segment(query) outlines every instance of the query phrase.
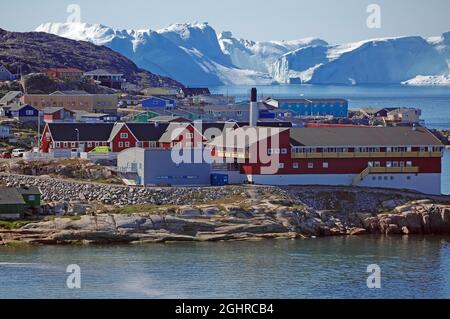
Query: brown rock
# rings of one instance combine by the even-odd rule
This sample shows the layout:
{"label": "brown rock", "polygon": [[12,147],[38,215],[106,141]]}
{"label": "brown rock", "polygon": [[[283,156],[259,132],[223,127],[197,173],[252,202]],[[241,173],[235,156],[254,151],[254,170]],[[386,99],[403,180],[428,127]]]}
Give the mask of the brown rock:
{"label": "brown rock", "polygon": [[350,235],[353,236],[363,235],[367,234],[367,230],[363,228],[354,228],[350,229]]}
{"label": "brown rock", "polygon": [[421,215],[415,212],[410,211],[405,213],[404,213],[407,225],[408,231],[409,229],[409,234],[417,234],[422,233],[422,229],[423,219]]}
{"label": "brown rock", "polygon": [[402,230],[398,225],[394,224],[389,224],[386,230],[386,235],[397,235],[402,234]]}

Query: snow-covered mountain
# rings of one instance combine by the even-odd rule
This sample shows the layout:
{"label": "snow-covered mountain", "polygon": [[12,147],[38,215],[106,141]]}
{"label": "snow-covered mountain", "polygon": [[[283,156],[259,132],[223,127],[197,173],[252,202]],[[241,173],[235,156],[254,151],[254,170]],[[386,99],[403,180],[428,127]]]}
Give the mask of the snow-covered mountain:
{"label": "snow-covered mountain", "polygon": [[305,82],[315,84],[343,84],[347,85],[362,84],[398,84],[420,75],[425,76],[447,74],[449,70],[445,58],[436,51],[434,47],[421,37],[401,37],[399,38],[389,38],[363,41],[344,45],[332,46],[313,46],[300,49],[283,55],[276,63],[274,74],[275,79],[282,83],[297,82]]}
{"label": "snow-covered mountain", "polygon": [[215,30],[206,23],[175,24],[160,30],[117,30],[101,25],[78,23],[47,23],[38,27],[36,31],[51,33],[68,38],[87,41],[106,46],[124,55],[132,60],[140,67],[155,73],[171,77],[187,85],[255,84],[286,83],[339,84],[351,85],[358,84],[399,84],[414,79],[411,83],[416,83],[426,79],[448,75],[450,62],[450,31],[439,37],[431,38],[426,40],[418,36],[380,39],[370,40],[340,45],[329,45],[326,41],[316,38],[308,38],[290,41],[276,41],[258,42],[235,38],[231,32],[222,32],[218,37]]}
{"label": "snow-covered mountain", "polygon": [[273,71],[274,63],[283,55],[289,52],[305,47],[319,45],[327,45],[327,43],[323,40],[315,38],[308,38],[290,41],[279,41],[257,42],[242,39],[234,38],[230,31],[220,33],[219,37],[219,41],[222,51],[229,56],[233,64],[243,69],[251,69],[271,74]]}
{"label": "snow-covered mountain", "polygon": [[186,85],[207,85],[238,84],[269,84],[273,82],[271,76],[252,70],[243,70],[233,66],[229,58],[221,51],[215,31],[207,23],[183,24],[177,24],[158,31],[146,30],[117,30],[102,25],[82,23],[48,23],[39,26],[35,31],[49,33],[76,40],[88,41],[98,45],[104,45],[124,55],[132,60],[140,67],[155,73],[171,77]]}

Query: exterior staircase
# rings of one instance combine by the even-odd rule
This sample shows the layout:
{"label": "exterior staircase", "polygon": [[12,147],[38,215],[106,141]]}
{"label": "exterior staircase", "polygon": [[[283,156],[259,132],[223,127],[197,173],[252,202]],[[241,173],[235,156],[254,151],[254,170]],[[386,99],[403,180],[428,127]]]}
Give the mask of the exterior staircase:
{"label": "exterior staircase", "polygon": [[352,184],[352,186],[356,186],[366,177],[370,174],[370,167],[368,167],[365,169],[360,173],[356,176],[354,178]]}

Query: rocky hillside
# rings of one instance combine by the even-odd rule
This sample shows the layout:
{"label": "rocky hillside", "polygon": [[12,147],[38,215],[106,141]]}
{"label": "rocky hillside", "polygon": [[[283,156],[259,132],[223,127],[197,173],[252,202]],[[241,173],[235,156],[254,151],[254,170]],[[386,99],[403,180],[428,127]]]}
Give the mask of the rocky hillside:
{"label": "rocky hillside", "polygon": [[16,32],[9,32],[0,28],[0,62],[7,66],[14,73],[18,73],[21,67],[23,73],[39,72],[50,67],[72,67],[87,71],[98,69],[106,69],[123,73],[125,78],[130,82],[135,83],[139,83],[150,86],[166,86],[181,87],[180,83],[167,77],[160,76],[139,68],[133,62],[122,55],[106,47],[82,41],[76,41],[45,33],[33,32],[20,33]]}

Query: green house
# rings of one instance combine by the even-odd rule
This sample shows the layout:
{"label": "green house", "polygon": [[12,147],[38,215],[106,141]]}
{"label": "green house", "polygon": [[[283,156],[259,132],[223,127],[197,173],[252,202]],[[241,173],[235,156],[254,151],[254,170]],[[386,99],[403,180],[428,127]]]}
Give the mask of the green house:
{"label": "green house", "polygon": [[26,204],[26,206],[33,208],[37,208],[41,206],[41,194],[38,188],[36,187],[22,187],[18,189],[18,190]]}
{"label": "green house", "polygon": [[4,220],[17,219],[23,218],[25,209],[27,205],[23,197],[19,191],[15,188],[4,187],[0,187],[0,220]]}

